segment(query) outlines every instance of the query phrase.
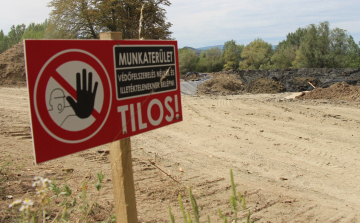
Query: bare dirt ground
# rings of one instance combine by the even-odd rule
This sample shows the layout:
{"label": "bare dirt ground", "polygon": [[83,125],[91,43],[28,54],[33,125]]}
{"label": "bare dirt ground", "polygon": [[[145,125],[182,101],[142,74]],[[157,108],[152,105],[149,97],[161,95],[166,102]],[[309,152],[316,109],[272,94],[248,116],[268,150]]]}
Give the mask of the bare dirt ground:
{"label": "bare dirt ground", "polygon": [[[257,222],[360,222],[360,160],[359,131],[360,121],[358,101],[331,100],[327,99],[286,100],[284,98],[294,93],[280,93],[276,94],[251,94],[219,96],[182,96],[184,122],[132,137],[132,143],[134,173],[138,215],[139,222],[170,222],[168,207],[171,206],[177,222],[182,222],[177,196],[181,193],[187,209],[191,209],[186,189],[191,186],[198,205],[202,207],[200,221],[205,222],[208,214],[212,222],[222,222],[217,213],[218,208],[227,215],[231,215],[229,202],[231,193],[229,170],[233,170],[238,191],[246,196],[247,209],[251,211],[251,219]],[[26,87],[14,88],[0,87],[0,147],[1,151],[0,214],[0,222],[12,222],[14,214],[6,207],[15,199],[33,196],[35,190],[31,187],[33,176],[41,176],[53,179],[60,184],[68,183],[75,194],[81,193],[81,184],[86,180],[88,187],[88,196],[90,200],[96,200],[98,204],[89,218],[91,222],[108,220],[113,211],[112,179],[106,179],[104,187],[98,197],[93,188],[96,172],[102,171],[106,177],[111,176],[108,155],[98,151],[107,149],[108,145],[103,146],[34,166]],[[54,212],[48,219],[53,219],[58,212]],[[245,218],[246,210],[240,214]],[[52,209],[61,211],[59,206]],[[174,178],[165,175],[162,171]]]}

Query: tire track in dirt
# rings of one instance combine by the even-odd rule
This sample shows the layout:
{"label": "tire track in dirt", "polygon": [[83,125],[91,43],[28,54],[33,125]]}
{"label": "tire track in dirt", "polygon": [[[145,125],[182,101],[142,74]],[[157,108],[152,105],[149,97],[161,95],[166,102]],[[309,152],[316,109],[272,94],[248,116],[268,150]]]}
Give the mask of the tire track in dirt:
{"label": "tire track in dirt", "polygon": [[[133,162],[138,211],[140,221],[153,222],[169,222],[167,207],[171,206],[176,219],[182,219],[177,200],[177,195],[181,194],[187,210],[191,209],[186,187],[192,186],[193,192],[203,210],[201,212],[202,220],[206,221],[206,215],[210,215],[212,223],[220,221],[216,210],[220,208],[224,214],[231,216],[229,201],[231,195],[229,170],[233,169],[237,190],[246,196],[248,210],[252,212],[252,219],[262,222],[359,222],[359,187],[360,177],[359,170],[360,149],[358,145],[360,117],[358,117],[359,107],[349,104],[318,101],[294,101],[280,100],[288,94],[250,95],[200,97],[182,96],[184,121],[175,125],[172,125],[132,137]],[[13,156],[19,156],[32,151],[30,139],[18,140],[22,131],[29,127],[28,106],[25,89],[0,89],[0,95],[4,99],[0,106],[0,124],[2,135],[3,149],[8,149]],[[101,154],[96,151],[107,149],[108,145],[96,148],[49,162],[41,166],[28,168],[51,177],[66,180],[72,185],[78,186],[80,181],[91,170],[96,171],[103,170],[106,176],[110,176],[110,165],[105,154],[100,160]],[[105,185],[99,203],[103,205],[112,203],[112,184],[109,180]],[[151,164],[152,162],[182,184],[177,183]],[[61,169],[74,168],[70,176]],[[86,180],[92,182],[95,176],[92,171]],[[246,211],[239,214],[245,218]],[[19,103],[13,102],[19,99]]]}
{"label": "tire track in dirt", "polygon": [[[337,168],[347,163],[356,153],[344,148],[350,148],[354,146],[354,141],[348,141],[348,138],[337,134],[337,131],[349,131],[348,125],[337,125],[337,130],[328,128],[330,123],[320,123],[327,108],[314,106],[297,102],[278,102],[273,98],[269,100],[260,100],[237,97],[230,99],[226,97],[215,99],[196,97],[186,98],[184,105],[185,111],[183,123],[169,127],[163,130],[157,130],[147,138],[156,137],[157,139],[165,138],[161,135],[172,136],[171,142],[163,141],[164,147],[157,143],[152,149],[158,149],[159,156],[169,160],[178,159],[184,170],[191,176],[200,172],[203,178],[196,178],[196,182],[217,176],[228,179],[227,172],[231,167],[240,179],[246,179],[247,184],[241,186],[250,190],[249,185],[253,185],[255,189],[261,187],[261,194],[266,193],[271,189],[280,191],[290,197],[278,200],[275,195],[266,196],[265,203],[275,200],[275,204],[287,201],[286,199],[295,200],[291,205],[297,204],[316,203],[320,212],[345,200],[349,207],[340,208],[347,214],[352,210],[359,208],[357,201],[353,197],[358,191],[354,189],[358,181],[354,181],[352,177],[358,177],[357,169]],[[327,212],[319,218],[325,221],[330,220],[334,215]],[[324,139],[335,145],[329,148],[324,146]],[[184,132],[186,136],[182,139],[175,139],[180,136],[177,132]],[[355,116],[349,115],[355,125],[358,121]],[[270,206],[267,210],[259,212],[263,213],[274,211]],[[324,120],[333,124],[338,120]],[[299,213],[300,217],[308,214]],[[344,149],[339,149],[340,143]],[[172,143],[178,145],[173,148]],[[334,166],[326,165],[330,162]],[[314,215],[312,221],[318,216]],[[260,186],[257,182],[263,182]],[[341,156],[346,158],[341,160]],[[267,218],[265,214],[262,218]],[[162,150],[166,150],[165,154]]]}

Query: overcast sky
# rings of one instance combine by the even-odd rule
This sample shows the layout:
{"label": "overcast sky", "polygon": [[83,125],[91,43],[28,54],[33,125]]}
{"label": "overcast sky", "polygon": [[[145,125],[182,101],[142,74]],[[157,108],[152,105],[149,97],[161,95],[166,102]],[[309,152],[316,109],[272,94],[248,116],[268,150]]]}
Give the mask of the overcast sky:
{"label": "overcast sky", "polygon": [[[360,41],[360,0],[354,0],[255,0],[169,0],[173,4],[169,7],[166,7],[168,21],[172,23],[171,31],[173,32],[173,36],[178,42],[179,47],[190,46],[195,48],[209,46],[220,45],[229,40],[233,39],[239,44],[247,44],[258,37],[274,45],[278,44],[278,42],[284,40],[289,32],[293,32],[300,27],[305,27],[310,24],[317,24],[324,21],[330,21],[330,28],[338,27],[347,30],[354,38],[357,43]],[[46,6],[49,0],[0,0],[0,27],[7,35],[11,26],[23,23],[27,25],[31,22],[40,23],[46,19],[51,9]]]}

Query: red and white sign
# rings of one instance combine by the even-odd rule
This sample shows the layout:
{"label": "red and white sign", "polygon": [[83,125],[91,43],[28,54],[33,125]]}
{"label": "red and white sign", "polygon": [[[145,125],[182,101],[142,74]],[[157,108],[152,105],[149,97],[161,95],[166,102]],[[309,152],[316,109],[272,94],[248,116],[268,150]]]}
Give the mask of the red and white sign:
{"label": "red and white sign", "polygon": [[25,57],[30,104],[31,121],[36,164],[131,136],[181,121],[182,121],[177,43],[176,41],[100,40],[24,40]]}

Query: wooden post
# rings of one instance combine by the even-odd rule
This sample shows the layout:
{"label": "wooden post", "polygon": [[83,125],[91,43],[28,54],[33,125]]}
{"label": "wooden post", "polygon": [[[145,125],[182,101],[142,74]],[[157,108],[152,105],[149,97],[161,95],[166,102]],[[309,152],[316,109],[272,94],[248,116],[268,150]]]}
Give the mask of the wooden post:
{"label": "wooden post", "polygon": [[311,82],[307,82],[315,89],[316,88]]}
{"label": "wooden post", "polygon": [[[137,214],[135,194],[133,175],[132,163],[131,148],[131,143],[130,138],[126,138],[121,140],[112,142],[109,149],[110,151],[110,156],[113,187],[114,193],[115,205],[116,223],[138,223]],[[100,33],[100,40],[122,40],[122,32],[109,32],[107,33]]]}

